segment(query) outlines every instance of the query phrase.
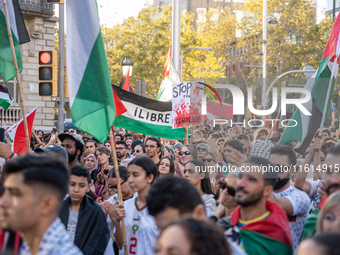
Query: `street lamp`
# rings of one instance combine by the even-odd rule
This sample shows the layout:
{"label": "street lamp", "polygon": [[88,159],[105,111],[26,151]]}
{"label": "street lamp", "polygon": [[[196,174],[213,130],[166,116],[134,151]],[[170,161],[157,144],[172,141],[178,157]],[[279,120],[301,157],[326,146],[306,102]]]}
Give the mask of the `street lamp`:
{"label": "street lamp", "polygon": [[130,78],[132,75],[132,73],[134,62],[133,63],[130,59],[130,56],[125,56],[125,57],[124,61],[121,62],[123,73],[124,76],[127,72],[129,68],[129,72],[130,70],[129,74]]}
{"label": "street lamp", "polygon": [[211,47],[189,47],[185,49],[181,52],[181,74],[180,79],[181,77],[181,82],[183,82],[183,55],[186,50],[193,49],[208,50],[214,49]]}
{"label": "street lamp", "polygon": [[269,21],[268,19],[268,24],[275,25],[278,23],[278,20],[274,19],[270,19]]}

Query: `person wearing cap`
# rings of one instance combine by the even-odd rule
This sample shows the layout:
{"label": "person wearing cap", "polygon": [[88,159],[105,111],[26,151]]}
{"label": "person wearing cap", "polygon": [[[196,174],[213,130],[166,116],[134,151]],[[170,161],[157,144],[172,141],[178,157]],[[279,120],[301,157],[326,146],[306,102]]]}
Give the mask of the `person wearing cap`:
{"label": "person wearing cap", "polygon": [[69,161],[68,153],[67,153],[66,149],[59,145],[49,145],[48,147],[44,148],[37,148],[33,151],[37,154],[41,154],[45,153],[51,155],[57,155],[64,159],[65,163],[68,163]]}
{"label": "person wearing cap", "polygon": [[79,164],[79,159],[81,156],[83,152],[84,148],[84,143],[82,139],[82,136],[74,133],[63,133],[58,136],[58,137],[62,143],[61,146],[65,148],[67,152],[68,156],[68,164],[70,168],[75,165]]}
{"label": "person wearing cap", "polygon": [[270,141],[271,141],[276,145],[278,145],[278,143],[280,139],[281,135],[277,134],[279,133],[275,133],[271,136]]}

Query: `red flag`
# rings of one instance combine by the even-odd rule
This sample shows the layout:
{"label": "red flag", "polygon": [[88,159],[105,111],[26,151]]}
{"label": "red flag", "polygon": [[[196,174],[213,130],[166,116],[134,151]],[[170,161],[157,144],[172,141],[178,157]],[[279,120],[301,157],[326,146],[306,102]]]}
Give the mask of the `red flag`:
{"label": "red flag", "polygon": [[[5,136],[12,142],[12,151],[16,154],[23,154],[27,152],[27,145],[23,120],[22,118],[21,120],[11,127],[5,132]],[[26,116],[27,123],[29,136],[29,141],[31,138],[31,134],[34,118],[35,118],[36,108],[35,108],[27,115]]]}
{"label": "red flag", "polygon": [[128,68],[127,72],[123,77],[122,79],[119,87],[127,91],[129,91],[129,74],[130,68]]}
{"label": "red flag", "polygon": [[127,110],[124,105],[119,98],[115,91],[112,88],[114,102],[115,106],[116,116],[116,118],[126,112]]}

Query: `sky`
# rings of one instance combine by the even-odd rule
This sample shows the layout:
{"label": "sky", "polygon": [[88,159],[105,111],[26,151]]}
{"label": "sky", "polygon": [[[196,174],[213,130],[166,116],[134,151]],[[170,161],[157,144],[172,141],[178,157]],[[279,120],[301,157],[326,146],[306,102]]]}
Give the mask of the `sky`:
{"label": "sky", "polygon": [[[126,19],[132,16],[137,16],[140,11],[141,11],[145,4],[152,4],[154,0],[97,0],[98,10],[99,12],[100,24],[107,27],[111,27],[117,24],[121,24]],[[55,5],[55,16],[59,17],[59,9],[58,5]],[[65,13],[66,16],[66,10]]]}
{"label": "sky", "polygon": [[114,26],[116,24],[121,23],[127,18],[133,16],[137,16],[146,3],[152,4],[154,2],[151,0],[97,0],[98,7],[99,13],[100,23],[105,26],[110,27]]}

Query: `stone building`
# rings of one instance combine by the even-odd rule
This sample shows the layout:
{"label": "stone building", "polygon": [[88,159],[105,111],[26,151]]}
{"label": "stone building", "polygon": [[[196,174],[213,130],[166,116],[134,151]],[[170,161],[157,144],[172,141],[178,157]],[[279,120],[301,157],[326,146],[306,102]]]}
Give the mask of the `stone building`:
{"label": "stone building", "polygon": [[[47,4],[45,0],[18,0],[20,5],[27,30],[30,37],[30,42],[20,45],[23,65],[23,70],[20,74],[20,79],[23,92],[24,102],[26,114],[36,107],[37,107],[34,124],[36,130],[41,129],[45,131],[51,131],[51,127],[55,127],[55,102],[51,101],[51,97],[40,97],[38,94],[38,66],[38,52],[41,50],[55,50],[55,29],[58,18],[54,17],[54,5]],[[17,86],[16,80],[15,78],[6,84],[14,100],[14,102],[8,110],[0,109],[0,125],[7,128],[21,119],[20,97]]]}

